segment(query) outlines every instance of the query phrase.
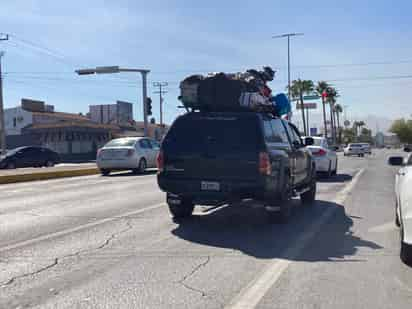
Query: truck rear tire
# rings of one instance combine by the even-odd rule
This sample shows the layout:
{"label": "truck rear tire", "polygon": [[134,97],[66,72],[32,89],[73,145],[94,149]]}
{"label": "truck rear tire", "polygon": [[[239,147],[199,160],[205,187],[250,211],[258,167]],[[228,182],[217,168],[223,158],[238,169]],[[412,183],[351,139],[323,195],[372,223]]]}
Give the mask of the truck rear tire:
{"label": "truck rear tire", "polygon": [[313,174],[310,182],[309,189],[309,190],[305,192],[300,195],[301,203],[306,206],[308,206],[313,205],[316,198],[316,191],[317,187],[316,178]]}
{"label": "truck rear tire", "polygon": [[194,204],[189,200],[183,199],[179,205],[168,202],[168,205],[170,213],[172,214],[173,218],[177,220],[187,218],[191,216],[193,212],[194,208]]}
{"label": "truck rear tire", "polygon": [[[285,184],[283,191],[282,189],[282,194],[279,200],[271,201],[270,202],[271,205],[266,208],[267,213],[269,221],[272,223],[277,223],[284,224],[288,222],[291,216],[292,212],[291,195],[290,186],[289,184]],[[270,210],[272,204],[276,205],[281,209],[275,210]]]}

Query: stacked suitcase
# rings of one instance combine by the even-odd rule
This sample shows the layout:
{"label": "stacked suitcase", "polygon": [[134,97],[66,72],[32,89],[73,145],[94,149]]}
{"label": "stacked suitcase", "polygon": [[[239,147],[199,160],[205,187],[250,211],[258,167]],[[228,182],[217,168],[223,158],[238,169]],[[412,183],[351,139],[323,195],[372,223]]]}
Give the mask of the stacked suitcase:
{"label": "stacked suitcase", "polygon": [[253,70],[249,70],[243,73],[236,73],[232,74],[222,73],[211,73],[206,76],[198,75],[191,76],[183,80],[180,84],[181,94],[179,98],[186,109],[208,112],[226,112],[249,111],[267,112],[279,116],[286,114],[290,112],[290,105],[284,93],[272,97],[272,92],[266,83],[273,80],[275,73],[270,67],[264,67],[262,71]]}

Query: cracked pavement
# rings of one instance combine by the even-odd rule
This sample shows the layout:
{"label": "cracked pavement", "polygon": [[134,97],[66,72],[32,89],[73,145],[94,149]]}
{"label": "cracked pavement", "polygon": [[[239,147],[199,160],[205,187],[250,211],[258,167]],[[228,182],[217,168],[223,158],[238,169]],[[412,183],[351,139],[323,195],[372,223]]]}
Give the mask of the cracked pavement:
{"label": "cracked pavement", "polygon": [[[387,222],[393,222],[393,178],[394,170],[384,165],[388,152],[365,158],[340,158],[341,175],[331,180],[320,180],[318,187],[318,203],[312,208],[301,208],[298,201],[293,202],[295,209],[291,223],[284,225],[268,224],[265,212],[248,203],[212,210],[206,207],[198,207],[193,218],[180,224],[173,222],[164,203],[165,197],[157,188],[155,175],[138,176],[130,174],[109,177],[93,176],[0,186],[0,308],[224,308],[275,259],[286,259],[292,263],[259,302],[257,308],[410,308],[412,284],[412,272],[398,260],[399,249],[397,229]],[[319,233],[298,257],[290,257],[284,254],[329,207],[337,207],[331,202],[358,170],[365,169],[361,180],[349,197],[344,212],[337,211],[321,230],[328,233]]]}

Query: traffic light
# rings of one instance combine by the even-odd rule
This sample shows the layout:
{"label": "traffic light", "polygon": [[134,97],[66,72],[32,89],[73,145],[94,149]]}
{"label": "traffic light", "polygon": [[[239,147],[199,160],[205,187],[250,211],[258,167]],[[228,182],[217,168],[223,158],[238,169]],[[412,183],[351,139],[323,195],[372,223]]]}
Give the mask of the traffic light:
{"label": "traffic light", "polygon": [[149,97],[147,97],[146,103],[146,107],[147,115],[150,115],[148,116],[152,115],[152,99]]}

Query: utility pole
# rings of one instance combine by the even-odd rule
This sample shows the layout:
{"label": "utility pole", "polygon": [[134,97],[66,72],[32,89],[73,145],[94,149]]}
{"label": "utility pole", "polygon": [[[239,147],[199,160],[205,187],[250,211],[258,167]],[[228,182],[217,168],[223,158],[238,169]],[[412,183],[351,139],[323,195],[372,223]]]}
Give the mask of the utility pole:
{"label": "utility pole", "polygon": [[154,92],[155,94],[159,94],[159,98],[160,116],[160,120],[161,132],[163,136],[163,94],[167,93],[167,91],[163,90],[162,87],[164,87],[168,86],[168,83],[166,82],[155,82],[154,81],[153,86],[158,88],[159,90]]}
{"label": "utility pole", "polygon": [[[4,112],[3,97],[3,84],[2,71],[1,60],[4,55],[4,52],[0,51],[0,154],[4,153],[6,150],[6,142],[5,121]],[[9,37],[7,34],[5,35],[0,34],[0,41],[5,41],[9,39]]]}
{"label": "utility pole", "polygon": [[291,78],[290,61],[290,37],[299,36],[305,35],[302,33],[287,33],[289,34],[284,34],[280,35],[272,36],[272,38],[283,38],[287,37],[288,56],[288,98],[290,102],[291,93],[290,95]]}

